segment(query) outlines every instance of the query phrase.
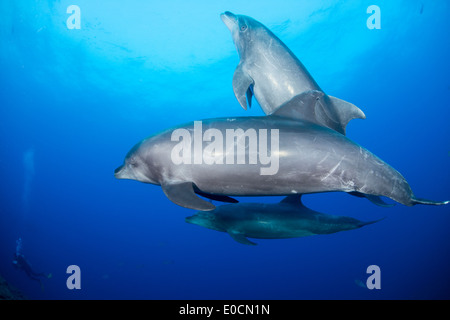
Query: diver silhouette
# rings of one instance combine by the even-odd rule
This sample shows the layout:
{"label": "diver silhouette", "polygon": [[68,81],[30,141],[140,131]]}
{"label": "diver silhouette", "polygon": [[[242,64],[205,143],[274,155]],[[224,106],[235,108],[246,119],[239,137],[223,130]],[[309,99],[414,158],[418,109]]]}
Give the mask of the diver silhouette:
{"label": "diver silhouette", "polygon": [[17,247],[16,245],[16,250],[14,258],[12,262],[15,268],[20,270],[20,269],[24,271],[30,279],[34,280],[39,282],[42,289],[43,289],[43,284],[41,280],[41,278],[51,278],[51,273],[47,274],[42,272],[40,273],[35,272],[32,268],[30,263],[26,260],[24,255],[21,253],[22,249],[22,239],[20,238],[16,241]]}

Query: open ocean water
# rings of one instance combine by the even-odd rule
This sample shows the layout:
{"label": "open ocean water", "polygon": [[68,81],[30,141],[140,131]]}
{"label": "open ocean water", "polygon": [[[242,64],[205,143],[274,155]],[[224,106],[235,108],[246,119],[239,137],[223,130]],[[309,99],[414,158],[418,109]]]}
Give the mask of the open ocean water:
{"label": "open ocean water", "polygon": [[[251,16],[271,29],[297,56],[326,93],[353,103],[364,111],[368,119],[351,121],[347,128],[347,136],[372,152],[401,172],[417,196],[435,200],[450,200],[450,128],[450,41],[449,2],[445,0],[294,1],[98,1],[76,0],[47,1],[3,0],[0,6],[0,275],[30,299],[425,299],[450,299],[450,206],[379,207],[362,198],[352,197],[342,192],[305,195],[302,199],[308,207],[323,213],[354,217],[363,221],[385,219],[364,228],[331,234],[280,240],[254,239],[258,246],[248,246],[235,242],[229,235],[186,223],[184,218],[196,212],[173,204],[159,187],[129,180],[116,180],[113,173],[133,145],[147,136],[190,121],[216,117],[259,116],[264,114],[256,102],[247,112],[241,108],[233,93],[231,81],[239,59],[229,31],[220,19],[220,13],[226,11]],[[11,265],[19,237],[23,245],[23,253],[36,271],[53,274],[41,286]],[[69,289],[67,268],[72,265],[79,266],[81,289]],[[380,29],[368,29],[369,5],[377,5],[380,10]],[[381,288],[369,289],[367,267],[378,266]],[[66,12],[70,4],[79,7],[80,28],[70,28],[72,11]],[[241,202],[279,202],[283,197],[242,198]]]}

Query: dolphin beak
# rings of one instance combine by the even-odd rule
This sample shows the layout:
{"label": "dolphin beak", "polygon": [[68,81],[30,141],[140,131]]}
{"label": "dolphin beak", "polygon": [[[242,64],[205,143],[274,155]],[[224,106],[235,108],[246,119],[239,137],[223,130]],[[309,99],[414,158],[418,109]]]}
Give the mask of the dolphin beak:
{"label": "dolphin beak", "polygon": [[120,179],[124,179],[124,176],[123,175],[125,170],[124,169],[125,167],[126,166],[122,165],[120,166],[114,170],[114,174],[115,178]]}
{"label": "dolphin beak", "polygon": [[237,21],[237,16],[232,13],[228,11],[225,12],[220,15],[220,16],[222,20],[230,31],[232,31],[233,27],[236,25]]}
{"label": "dolphin beak", "polygon": [[199,218],[197,214],[194,214],[196,215],[186,217],[185,220],[186,223],[197,225],[202,225],[198,222],[200,222]]}

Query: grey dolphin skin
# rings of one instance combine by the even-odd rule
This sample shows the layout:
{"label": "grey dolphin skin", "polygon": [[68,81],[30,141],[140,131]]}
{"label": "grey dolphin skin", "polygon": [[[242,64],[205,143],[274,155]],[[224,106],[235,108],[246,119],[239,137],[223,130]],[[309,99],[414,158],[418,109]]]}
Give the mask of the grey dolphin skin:
{"label": "grey dolphin skin", "polygon": [[301,195],[292,195],[285,198],[279,203],[272,204],[252,203],[241,203],[218,206],[214,211],[201,211],[192,216],[185,218],[186,222],[222,232],[226,232],[236,241],[242,244],[255,245],[255,243],[247,239],[247,237],[261,239],[280,239],[300,237],[323,234],[330,234],[342,231],[356,229],[380,221],[363,222],[350,217],[330,215],[317,212],[308,208],[301,203]]}
{"label": "grey dolphin skin", "polygon": [[[173,202],[181,206],[198,210],[212,210],[216,206],[194,194],[200,192],[204,195],[221,196],[276,196],[337,191],[387,197],[407,206],[418,204],[439,205],[449,203],[420,199],[416,198],[407,182],[399,172],[367,150],[341,134],[328,128],[304,121],[280,117],[273,115],[260,117],[219,118],[192,122],[182,126],[170,129],[141,141],[127,154],[124,164],[115,170],[115,177],[119,179],[130,179],[161,186],[167,197]],[[314,101],[315,95],[310,99]]]}
{"label": "grey dolphin skin", "polygon": [[250,17],[242,15],[236,15],[230,12],[221,13],[221,18],[230,31],[240,57],[240,62],[235,71],[232,82],[234,93],[239,102],[245,110],[250,105],[253,94],[267,116],[272,114],[284,104],[298,107],[283,110],[296,113],[296,117],[333,129],[345,135],[346,126],[351,119],[358,118],[365,119],[364,113],[358,108],[352,104],[334,97],[325,94],[313,105],[306,109],[302,103],[302,99],[296,96],[311,90],[322,91],[304,66],[285,44],[261,23]]}

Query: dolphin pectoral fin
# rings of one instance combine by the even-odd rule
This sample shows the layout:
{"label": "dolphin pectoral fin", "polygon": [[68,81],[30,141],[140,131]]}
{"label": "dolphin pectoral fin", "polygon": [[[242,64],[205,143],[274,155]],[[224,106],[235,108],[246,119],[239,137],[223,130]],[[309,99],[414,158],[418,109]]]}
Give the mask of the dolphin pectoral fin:
{"label": "dolphin pectoral fin", "polygon": [[361,228],[361,227],[376,223],[385,219],[385,217],[377,220],[364,222],[360,221],[358,225],[359,228]]}
{"label": "dolphin pectoral fin", "polygon": [[257,244],[247,239],[243,234],[233,231],[228,231],[228,232],[233,239],[239,243],[247,245],[257,245]]}
{"label": "dolphin pectoral fin", "polygon": [[214,200],[229,203],[239,203],[239,201],[231,197],[223,195],[218,195],[207,193],[201,191],[197,188],[194,187],[195,193],[202,196],[212,200]]}
{"label": "dolphin pectoral fin", "polygon": [[244,71],[241,64],[239,64],[234,73],[232,83],[234,93],[241,106],[247,111],[247,102],[251,108],[251,104],[252,92],[251,87],[254,83],[253,79],[252,79],[248,73]]}
{"label": "dolphin pectoral fin", "polygon": [[215,206],[211,203],[198,197],[195,193],[194,188],[192,182],[178,182],[176,183],[165,183],[161,185],[163,191],[168,198],[174,203],[183,207],[198,210],[205,211],[209,211],[215,209]]}
{"label": "dolphin pectoral fin", "polygon": [[389,204],[385,202],[380,198],[382,197],[371,195],[365,194],[365,197],[370,201],[376,205],[383,207],[391,207],[395,206],[395,203]]}
{"label": "dolphin pectoral fin", "polygon": [[396,205],[394,204],[389,204],[385,202],[378,196],[361,193],[361,192],[354,191],[352,192],[348,192],[348,194],[358,197],[367,199],[376,205],[383,207],[392,207]]}
{"label": "dolphin pectoral fin", "polygon": [[358,118],[359,119],[365,119],[366,117],[363,111],[354,105],[346,101],[330,96],[328,96],[330,100],[339,119],[339,123],[342,128],[343,133],[345,134],[346,127],[350,120]]}
{"label": "dolphin pectoral fin", "polygon": [[253,95],[252,86],[250,85],[246,92],[246,96],[248,104],[248,105],[251,109],[252,103],[252,97]]}

